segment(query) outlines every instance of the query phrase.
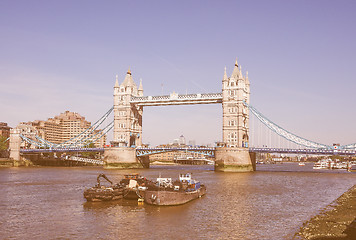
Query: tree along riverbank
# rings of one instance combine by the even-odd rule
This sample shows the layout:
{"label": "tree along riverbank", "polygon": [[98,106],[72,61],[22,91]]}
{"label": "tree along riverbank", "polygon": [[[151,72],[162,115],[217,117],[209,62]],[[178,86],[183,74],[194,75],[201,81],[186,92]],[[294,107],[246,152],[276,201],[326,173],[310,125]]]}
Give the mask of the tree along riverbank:
{"label": "tree along riverbank", "polygon": [[[347,191],[321,211],[320,214],[316,215],[306,222],[303,225],[297,233],[295,234],[294,239],[313,239],[317,240],[330,239],[356,239],[355,235],[350,236],[351,228],[354,235],[356,231],[355,223],[351,224],[356,217],[356,184]],[[347,227],[348,229],[348,234],[343,233]]]}

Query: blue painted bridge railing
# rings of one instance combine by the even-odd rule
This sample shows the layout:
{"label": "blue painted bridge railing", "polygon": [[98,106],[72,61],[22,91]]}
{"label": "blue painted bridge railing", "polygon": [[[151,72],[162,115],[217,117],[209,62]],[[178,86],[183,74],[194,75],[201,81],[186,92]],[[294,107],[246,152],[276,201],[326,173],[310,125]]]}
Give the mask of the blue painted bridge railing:
{"label": "blue painted bridge railing", "polygon": [[[356,150],[332,149],[299,149],[277,148],[264,148],[250,147],[249,150],[250,152],[263,153],[273,153],[296,154],[321,155],[356,155]],[[155,148],[142,148],[138,147],[136,150],[136,157],[145,156],[167,152],[181,151],[184,152],[193,152],[201,154],[206,156],[213,157],[215,156],[215,148],[187,147],[181,147],[167,148],[163,147]],[[106,148],[48,148],[46,149],[21,149],[20,152],[25,154],[32,153],[39,153],[62,152],[104,152]]]}
{"label": "blue painted bridge railing", "polygon": [[354,150],[333,149],[297,149],[277,148],[262,148],[250,147],[249,150],[250,152],[265,153],[276,153],[295,154],[299,154],[318,155],[356,155],[356,151]]}
{"label": "blue painted bridge railing", "polygon": [[59,152],[104,152],[104,148],[50,148],[42,149],[38,148],[40,149],[20,149],[20,153],[42,153]]}

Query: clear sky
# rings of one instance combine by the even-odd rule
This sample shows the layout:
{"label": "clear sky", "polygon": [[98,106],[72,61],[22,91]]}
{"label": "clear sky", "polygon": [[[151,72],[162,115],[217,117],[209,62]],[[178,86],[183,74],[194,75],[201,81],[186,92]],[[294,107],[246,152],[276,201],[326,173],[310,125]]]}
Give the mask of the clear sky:
{"label": "clear sky", "polygon": [[[0,0],[0,121],[6,122],[13,128],[21,121],[45,120],[67,110],[77,112],[93,123],[113,105],[113,87],[117,73],[121,83],[129,66],[135,81],[143,80],[144,95],[160,95],[175,91],[179,93],[198,93],[221,92],[221,83],[225,65],[229,76],[232,71],[236,56],[243,72],[248,71],[251,84],[251,104],[270,119],[291,132],[308,139],[327,144],[337,142],[344,144],[356,142],[356,79],[355,75],[356,55],[356,1],[299,0],[295,1],[98,1],[84,0],[38,1]],[[171,107],[148,107],[144,109],[143,124],[143,141],[152,145],[169,142],[183,134],[187,140],[194,140],[201,145],[221,140],[221,104]]]}

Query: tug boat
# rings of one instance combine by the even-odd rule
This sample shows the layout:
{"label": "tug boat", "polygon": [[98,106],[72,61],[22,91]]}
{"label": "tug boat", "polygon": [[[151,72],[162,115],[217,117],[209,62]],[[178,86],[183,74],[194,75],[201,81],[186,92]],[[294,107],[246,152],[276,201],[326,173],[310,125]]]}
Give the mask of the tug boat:
{"label": "tug boat", "polygon": [[[90,202],[108,201],[121,199],[123,196],[123,190],[124,190],[123,186],[122,186],[118,184],[114,185],[113,182],[108,179],[105,174],[99,174],[97,178],[97,183],[95,186],[85,190],[83,194],[87,201]],[[110,186],[105,186],[101,185],[100,178],[103,178],[111,184]]]}
{"label": "tug boat", "polygon": [[144,202],[148,204],[162,206],[181,205],[205,195],[206,191],[206,187],[198,181],[192,179],[190,173],[185,174],[180,174],[179,179],[173,182],[171,178],[163,178],[159,177],[156,182],[150,182],[147,186],[147,188],[144,192]]}

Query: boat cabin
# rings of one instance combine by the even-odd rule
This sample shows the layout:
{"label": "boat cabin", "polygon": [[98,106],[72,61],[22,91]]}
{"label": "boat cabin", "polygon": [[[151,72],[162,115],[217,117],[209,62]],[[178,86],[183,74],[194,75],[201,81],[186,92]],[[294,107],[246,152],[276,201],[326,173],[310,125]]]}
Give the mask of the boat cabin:
{"label": "boat cabin", "polygon": [[172,179],[173,178],[157,178],[157,183],[159,187],[171,187],[173,186]]}
{"label": "boat cabin", "polygon": [[179,180],[182,182],[187,181],[185,182],[190,182],[192,178],[191,177],[191,173],[187,173],[185,174],[180,174],[179,176]]}

